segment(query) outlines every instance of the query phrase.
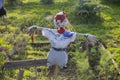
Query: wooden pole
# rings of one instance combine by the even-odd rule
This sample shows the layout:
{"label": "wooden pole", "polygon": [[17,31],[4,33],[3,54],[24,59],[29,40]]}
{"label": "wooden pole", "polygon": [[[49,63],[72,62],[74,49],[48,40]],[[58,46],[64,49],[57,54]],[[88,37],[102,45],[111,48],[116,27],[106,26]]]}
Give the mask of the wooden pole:
{"label": "wooden pole", "polygon": [[18,78],[17,80],[22,80],[23,78],[24,70],[23,69],[19,69]]}
{"label": "wooden pole", "polygon": [[54,79],[57,80],[57,76],[59,72],[59,66],[57,65],[55,65],[54,72]]}

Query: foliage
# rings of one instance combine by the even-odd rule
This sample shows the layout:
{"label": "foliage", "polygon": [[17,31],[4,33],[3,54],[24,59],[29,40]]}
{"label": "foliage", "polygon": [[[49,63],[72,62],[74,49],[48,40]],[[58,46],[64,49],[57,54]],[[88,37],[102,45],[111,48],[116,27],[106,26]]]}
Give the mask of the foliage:
{"label": "foliage", "polygon": [[[99,5],[95,3],[95,1],[93,0],[90,1],[89,0],[80,0],[79,3],[77,4],[76,9],[77,10],[78,14],[82,14],[82,11],[83,11],[83,14],[88,14],[88,15],[94,16],[92,15],[93,14],[95,15],[96,12],[98,10],[99,11]],[[86,11],[84,12],[84,11]],[[86,12],[86,13],[85,12]]]}

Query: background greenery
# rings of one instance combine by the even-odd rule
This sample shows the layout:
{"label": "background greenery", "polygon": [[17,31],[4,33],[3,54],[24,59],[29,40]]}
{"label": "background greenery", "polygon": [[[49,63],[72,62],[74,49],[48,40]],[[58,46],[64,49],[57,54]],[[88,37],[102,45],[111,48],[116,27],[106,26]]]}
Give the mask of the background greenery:
{"label": "background greenery", "polygon": [[[7,21],[8,27],[7,32],[4,25],[4,23],[1,18],[0,21],[0,30],[1,34],[7,34],[5,35],[0,35],[0,46],[4,46],[8,48],[8,54],[10,54],[13,45],[7,43],[11,41],[16,42],[20,41],[20,39],[24,38],[29,42],[31,42],[30,37],[22,32],[21,29],[26,26],[30,26],[34,24],[41,26],[49,27],[49,28],[53,27],[53,16],[58,12],[62,11],[63,7],[67,15],[68,19],[72,26],[72,31],[74,31],[82,33],[89,33],[94,35],[101,39],[107,44],[108,48],[108,49],[112,54],[119,68],[120,68],[120,17],[120,7],[118,3],[112,3],[112,1],[116,1],[115,0],[111,0],[107,1],[103,0],[91,0],[93,5],[94,4],[98,4],[97,5],[101,10],[100,16],[97,14],[92,14],[88,16],[84,15],[82,16],[78,14],[79,10],[81,10],[77,7],[80,6],[80,0],[51,0],[53,4],[43,4],[42,1],[48,1],[49,0],[41,0],[41,1],[37,0],[24,0],[19,4],[17,0],[5,0],[5,6],[7,10]],[[76,39],[75,45],[71,46],[76,50],[74,51],[69,52],[70,57],[68,65],[69,68],[65,71],[62,71],[59,73],[58,80],[119,80],[120,78],[118,73],[116,70],[114,65],[113,65],[109,55],[109,52],[106,50],[100,49],[101,54],[101,58],[98,65],[97,65],[95,70],[91,69],[89,64],[88,57],[86,57],[86,52],[79,52],[78,47],[78,40],[83,40],[81,37]],[[17,54],[13,56],[14,58],[27,59],[33,59],[46,58],[47,56],[47,51],[49,50],[49,46],[44,46],[39,48],[35,48],[29,45],[26,48],[25,52],[21,55],[17,55]],[[0,80],[17,80],[18,70],[8,70],[4,71],[0,70]],[[30,68],[25,69],[24,76],[23,80],[32,80],[36,75],[35,71],[36,71],[34,67]],[[41,69],[41,72],[38,72],[38,75],[36,80],[48,80],[48,76],[47,78],[48,71],[45,71],[47,67],[37,67]],[[4,56],[6,52],[0,52],[0,68],[2,68],[2,65],[7,61]],[[36,41],[34,42],[40,42],[47,41],[47,39],[42,37],[36,37]],[[96,56],[92,56],[92,58],[90,62],[96,64]],[[17,34],[17,36],[14,40],[13,35],[13,34]],[[11,2],[14,1],[16,2]]]}

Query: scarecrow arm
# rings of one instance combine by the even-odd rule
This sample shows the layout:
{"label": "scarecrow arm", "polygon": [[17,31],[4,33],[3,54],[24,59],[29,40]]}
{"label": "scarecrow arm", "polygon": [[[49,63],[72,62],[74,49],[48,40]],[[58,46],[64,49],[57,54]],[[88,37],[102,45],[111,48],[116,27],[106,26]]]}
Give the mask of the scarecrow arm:
{"label": "scarecrow arm", "polygon": [[82,36],[83,36],[87,38],[88,35],[86,34],[81,33],[77,33],[76,36],[79,36],[77,37]]}
{"label": "scarecrow arm", "polygon": [[27,28],[26,32],[31,35],[33,35],[36,30],[42,30],[43,27],[40,27],[36,25],[34,25],[30,26],[29,28]]}
{"label": "scarecrow arm", "polygon": [[56,35],[56,34],[52,32],[49,28],[40,27],[36,25],[33,25],[29,27],[26,31],[30,36],[34,35],[35,31],[38,31],[44,29],[42,28],[46,29],[54,35]]}
{"label": "scarecrow arm", "polygon": [[34,34],[38,34],[38,32],[40,29],[41,31],[43,27],[40,27],[36,25],[34,25],[30,26],[28,29],[27,27],[26,33],[30,35],[31,37],[32,42],[34,42]]}
{"label": "scarecrow arm", "polygon": [[33,36],[36,30],[37,31],[42,30],[43,27],[40,27],[36,25],[34,25],[30,26],[30,27],[26,29],[26,33],[30,35],[31,36]]}
{"label": "scarecrow arm", "polygon": [[96,36],[90,34],[86,34],[78,33],[76,34],[78,37],[81,36],[85,37],[88,41],[89,42],[94,45],[95,44],[96,44],[98,40],[97,40]]}

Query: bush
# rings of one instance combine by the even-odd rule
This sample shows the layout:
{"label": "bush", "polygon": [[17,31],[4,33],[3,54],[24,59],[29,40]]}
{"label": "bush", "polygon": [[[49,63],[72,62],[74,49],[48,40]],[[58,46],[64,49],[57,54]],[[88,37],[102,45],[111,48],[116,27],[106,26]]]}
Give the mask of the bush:
{"label": "bush", "polygon": [[54,3],[54,0],[41,0],[41,3],[46,4],[50,4]]}
{"label": "bush", "polygon": [[85,23],[92,23],[92,24],[97,22],[101,22],[100,15],[100,13],[101,11],[99,2],[94,0],[80,0],[79,3],[77,3],[75,10],[76,15],[77,13],[77,17],[79,17],[79,22],[87,24]]}
{"label": "bush", "polygon": [[91,13],[93,17],[93,13],[95,16],[96,12],[99,12],[100,10],[98,6],[98,4],[95,4],[98,2],[86,0],[80,0],[76,7],[76,10],[78,14],[80,14],[91,15]]}

